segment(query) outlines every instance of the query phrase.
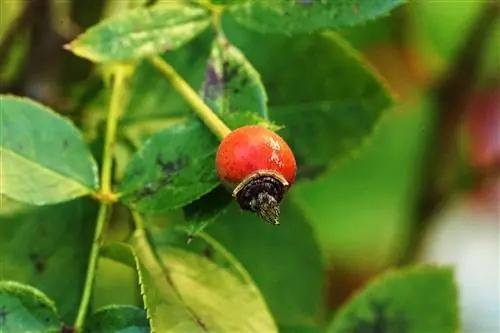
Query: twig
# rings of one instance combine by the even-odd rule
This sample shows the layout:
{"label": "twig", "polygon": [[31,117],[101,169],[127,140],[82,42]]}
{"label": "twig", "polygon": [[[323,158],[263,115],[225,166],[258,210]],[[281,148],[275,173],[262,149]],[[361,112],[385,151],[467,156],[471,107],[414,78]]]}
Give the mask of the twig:
{"label": "twig", "polygon": [[[101,186],[100,193],[104,195],[111,194],[112,174],[112,159],[113,155],[112,151],[116,138],[116,133],[119,115],[121,111],[125,77],[125,69],[121,66],[116,69],[114,80],[109,113],[108,113],[102,166],[101,177]],[[77,333],[82,331],[90,302],[100,249],[108,215],[110,203],[105,201],[101,201],[100,208],[94,233],[94,239],[92,244],[88,266],[84,288],[80,305],[75,323],[75,329]]]}
{"label": "twig", "polygon": [[172,66],[159,56],[153,56],[150,60],[154,67],[160,71],[170,82],[171,84],[176,90],[190,105],[196,114],[205,124],[211,131],[215,135],[221,140],[228,135],[232,131],[227,126],[205,103],[199,96],[179,74],[175,70]]}
{"label": "twig", "polygon": [[432,218],[449,196],[453,186],[454,178],[453,169],[457,154],[457,143],[458,129],[467,108],[467,102],[473,92],[477,80],[482,52],[499,14],[500,6],[499,2],[491,2],[485,4],[473,27],[459,52],[459,56],[449,70],[448,74],[434,90],[437,111],[431,134],[422,161],[420,180],[420,190],[417,196],[410,228],[408,241],[397,263],[403,265],[412,261],[419,252],[422,239],[426,233]]}

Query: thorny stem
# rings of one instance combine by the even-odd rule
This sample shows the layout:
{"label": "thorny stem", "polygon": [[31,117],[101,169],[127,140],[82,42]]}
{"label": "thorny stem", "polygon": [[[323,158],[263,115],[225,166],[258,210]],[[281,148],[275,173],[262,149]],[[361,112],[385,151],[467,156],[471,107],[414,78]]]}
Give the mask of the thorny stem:
{"label": "thorny stem", "polygon": [[150,59],[151,63],[164,75],[168,78],[173,87],[178,91],[191,106],[196,114],[217,137],[221,140],[231,133],[231,130],[227,126],[204,102],[200,97],[189,85],[175,70],[174,68],[159,56],[155,56]]}
{"label": "thorny stem", "polygon": [[[101,175],[101,188],[100,193],[111,193],[112,171],[112,152],[116,137],[117,124],[121,108],[121,102],[125,80],[125,69],[121,66],[116,69],[113,85],[110,107],[107,119],[104,150]],[[81,332],[85,321],[92,293],[94,279],[97,266],[98,258],[107,219],[110,203],[106,201],[101,201],[94,234],[89,260],[84,288],[75,324],[75,332]]]}

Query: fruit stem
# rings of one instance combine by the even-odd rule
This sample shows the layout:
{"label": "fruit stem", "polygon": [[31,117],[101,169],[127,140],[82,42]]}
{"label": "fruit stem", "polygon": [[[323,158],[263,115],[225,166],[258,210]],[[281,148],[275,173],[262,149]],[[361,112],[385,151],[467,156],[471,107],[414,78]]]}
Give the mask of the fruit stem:
{"label": "fruit stem", "polygon": [[[109,112],[107,118],[104,149],[101,176],[101,186],[100,193],[111,193],[112,173],[112,165],[113,147],[115,142],[118,120],[122,104],[125,81],[125,68],[120,66],[115,70],[115,74]],[[84,325],[91,298],[99,254],[107,219],[109,209],[111,202],[107,201],[101,201],[94,233],[94,237],[90,253],[84,288],[81,299],[77,316],[75,322],[75,332],[81,332]]]}
{"label": "fruit stem", "polygon": [[191,106],[197,115],[206,125],[212,132],[215,135],[221,140],[231,133],[231,130],[227,126],[204,102],[200,97],[189,85],[175,70],[172,66],[159,56],[155,56],[150,58],[151,63],[164,75],[168,78],[173,87],[178,91]]}

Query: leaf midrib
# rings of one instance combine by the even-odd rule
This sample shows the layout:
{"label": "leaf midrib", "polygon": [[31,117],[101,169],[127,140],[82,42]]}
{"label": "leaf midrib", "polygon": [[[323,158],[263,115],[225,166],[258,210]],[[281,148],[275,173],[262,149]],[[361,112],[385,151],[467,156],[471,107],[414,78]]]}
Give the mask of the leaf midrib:
{"label": "leaf midrib", "polygon": [[[26,161],[26,164],[34,166],[34,169],[40,169],[49,174],[54,176],[54,178],[62,178],[67,180],[71,183],[79,185],[84,188],[91,192],[95,189],[91,187],[74,178],[72,178],[68,175],[60,173],[55,170],[53,170],[42,164],[38,164],[28,158],[2,146],[0,146],[0,153],[5,152],[9,153],[16,158]],[[3,155],[2,160],[3,162]]]}

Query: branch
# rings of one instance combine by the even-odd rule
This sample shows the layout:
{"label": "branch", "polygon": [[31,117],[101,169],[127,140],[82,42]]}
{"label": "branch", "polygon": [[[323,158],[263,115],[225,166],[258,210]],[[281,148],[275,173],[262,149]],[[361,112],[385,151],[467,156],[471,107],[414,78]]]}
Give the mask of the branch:
{"label": "branch", "polygon": [[431,134],[422,161],[419,190],[417,196],[410,228],[408,242],[402,252],[398,264],[403,265],[413,260],[420,250],[421,242],[434,216],[449,196],[453,188],[454,178],[453,171],[457,155],[457,140],[459,127],[467,109],[467,101],[471,96],[478,78],[483,50],[500,11],[500,2],[491,2],[485,4],[458,54],[458,58],[450,68],[446,77],[436,87],[433,92],[435,98],[437,111]]}
{"label": "branch", "polygon": [[[101,188],[98,195],[105,197],[108,195],[112,195],[111,191],[112,179],[112,165],[113,149],[116,138],[117,125],[122,106],[125,78],[125,71],[123,67],[119,66],[116,70],[113,84],[110,109],[107,118],[107,122],[101,176]],[[88,266],[84,288],[75,324],[75,332],[82,332],[91,298],[94,280],[99,256],[99,252],[102,242],[109,211],[110,203],[106,201],[101,201],[100,208],[94,233],[94,239],[92,244]]]}

